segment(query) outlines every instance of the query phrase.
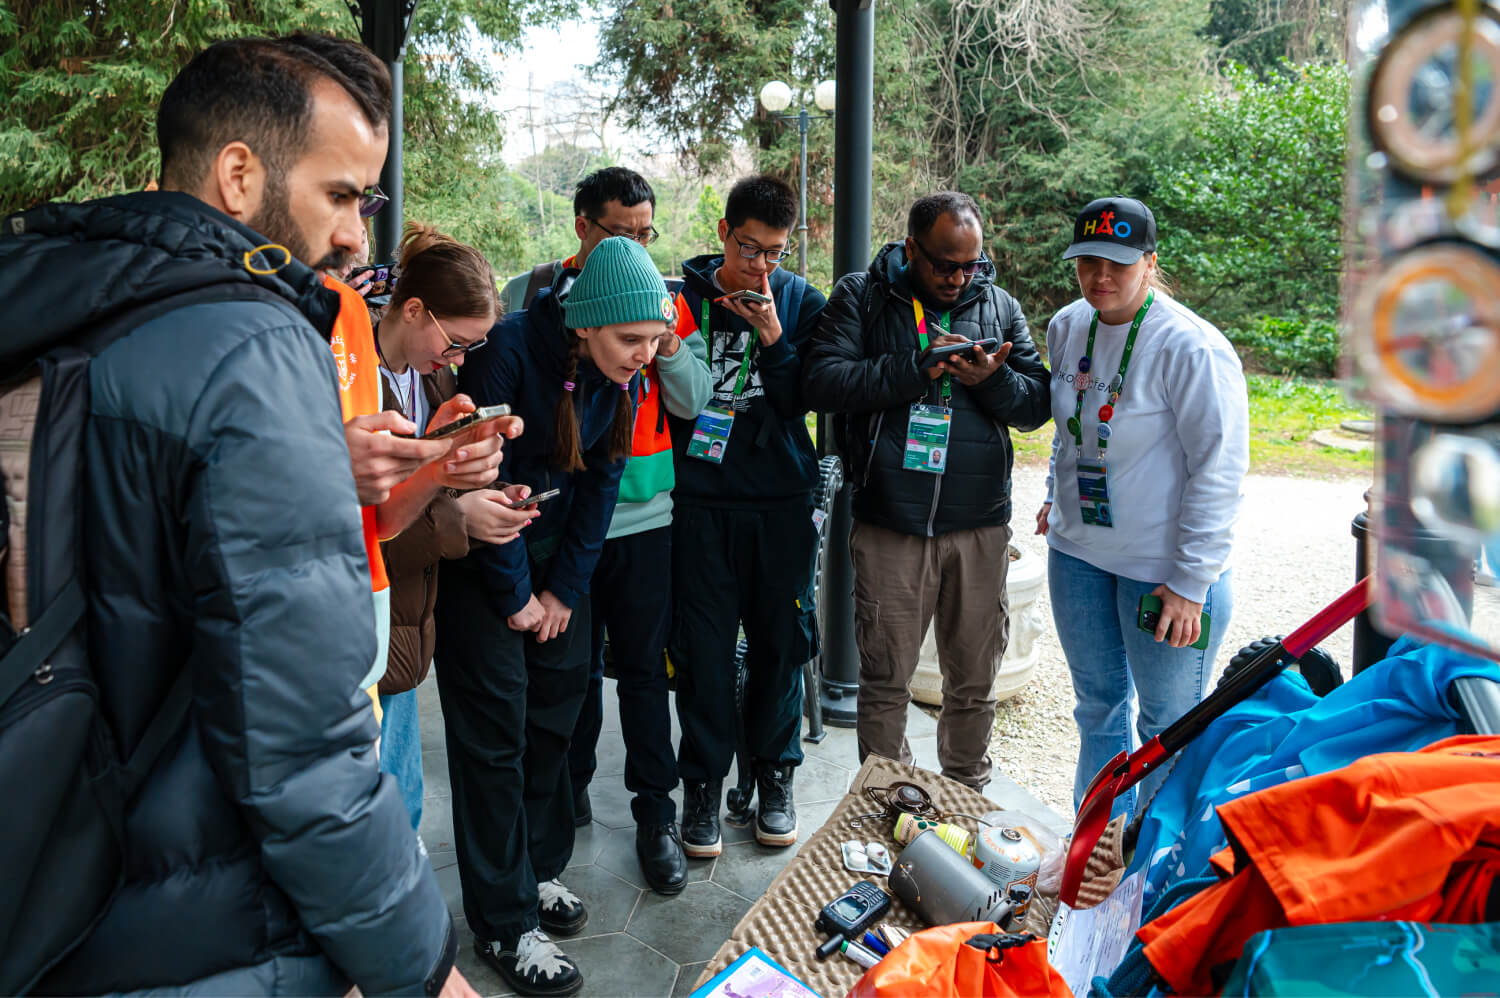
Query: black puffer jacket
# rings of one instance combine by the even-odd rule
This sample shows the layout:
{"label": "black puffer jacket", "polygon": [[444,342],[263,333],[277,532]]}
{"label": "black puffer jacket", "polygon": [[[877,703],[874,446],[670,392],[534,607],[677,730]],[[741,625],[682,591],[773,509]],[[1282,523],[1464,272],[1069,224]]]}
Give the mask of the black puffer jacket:
{"label": "black puffer jacket", "polygon": [[127,757],[180,670],[192,670],[193,706],[127,811],[125,885],[91,935],[43,984],[48,991],[87,993],[190,985],[223,994],[342,993],[350,979],[368,993],[417,992],[452,964],[453,928],[440,892],[391,779],[377,773],[375,723],[367,695],[356,686],[376,653],[370,581],[328,339],[337,299],[300,263],[259,278],[246,269],[245,254],[264,239],[186,194],[152,193],[36,209],[8,224],[0,245],[0,294],[17,335],[46,336],[95,324],[133,305],[204,286],[258,283],[271,297],[187,306],[150,320],[102,351],[91,365],[91,413],[85,444],[85,529],[89,646],[99,676],[103,711]]}
{"label": "black puffer jacket", "polygon": [[1013,455],[1008,429],[1033,430],[1045,423],[1050,413],[1049,375],[1029,334],[1021,308],[1014,298],[994,284],[994,269],[988,262],[970,283],[951,312],[951,332],[975,340],[992,336],[1014,344],[1006,361],[990,378],[971,389],[952,378],[952,420],[945,474],[939,475],[902,469],[910,405],[917,402],[939,403],[940,381],[930,379],[917,367],[920,349],[912,301],[900,273],[906,262],[902,242],[885,246],[865,273],[849,274],[837,283],[803,365],[805,398],[812,409],[834,413],[838,445],[854,484],[853,515],[861,521],[902,533],[923,536],[1008,523],[1010,516],[1010,477]]}

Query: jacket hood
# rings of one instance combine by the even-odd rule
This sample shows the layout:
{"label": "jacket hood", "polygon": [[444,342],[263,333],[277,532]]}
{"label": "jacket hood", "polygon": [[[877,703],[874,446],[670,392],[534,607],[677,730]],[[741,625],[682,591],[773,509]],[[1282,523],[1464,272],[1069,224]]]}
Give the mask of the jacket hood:
{"label": "jacket hood", "polygon": [[[910,300],[912,293],[904,275],[908,262],[905,250],[904,240],[887,243],[877,254],[869,268],[870,280],[888,293],[893,291],[905,300]],[[985,296],[993,284],[996,272],[992,262],[986,257],[984,263],[966,287],[952,309],[958,310]]]}
{"label": "jacket hood", "polygon": [[[705,254],[686,260],[682,265],[686,285],[690,286],[701,296],[708,295],[715,290],[713,274],[724,262],[723,254]],[[783,267],[779,267],[769,275],[770,288],[774,294],[795,275]]]}
{"label": "jacket hood", "polygon": [[[559,268],[551,287],[541,289],[527,312],[533,327],[536,343],[534,349],[539,365],[545,365],[549,374],[555,373],[559,378],[566,369],[569,341],[562,303],[581,270],[575,268]],[[585,357],[580,359],[579,372],[585,383],[605,379],[589,359]]]}
{"label": "jacket hood", "polygon": [[[190,195],[179,192],[142,192],[76,204],[49,203],[6,218],[0,236],[0,294],[12,310],[11,334],[0,349],[0,372],[28,362],[51,340],[68,331],[99,324],[128,309],[185,292],[220,284],[256,285],[288,300],[326,337],[340,306],[337,294],[323,287],[317,272],[295,259],[270,274],[251,271],[245,255],[269,242],[258,233]],[[279,262],[280,254],[273,252],[267,266]]]}

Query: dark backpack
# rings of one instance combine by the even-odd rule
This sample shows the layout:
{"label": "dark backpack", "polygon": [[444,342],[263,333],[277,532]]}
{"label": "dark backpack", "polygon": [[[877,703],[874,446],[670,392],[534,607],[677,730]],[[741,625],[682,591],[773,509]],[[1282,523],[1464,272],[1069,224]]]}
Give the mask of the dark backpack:
{"label": "dark backpack", "polygon": [[[863,478],[874,444],[873,439],[868,439],[877,414],[838,412],[831,416],[834,447],[844,464],[847,480],[853,482]],[[867,279],[861,294],[861,327],[867,331],[884,306],[888,296],[882,293],[876,283]]]}
{"label": "dark backpack", "polygon": [[0,852],[7,874],[0,882],[0,995],[26,992],[90,933],[122,883],[125,809],[156,759],[182,728],[192,696],[189,672],[179,674],[134,751],[124,757],[101,710],[86,628],[86,580],[83,549],[84,439],[90,408],[90,363],[100,350],[151,319],[191,304],[250,299],[283,300],[269,291],[239,282],[195,289],[125,311],[92,328],[58,333],[0,372],[0,477],[4,484],[3,599],[0,603],[0,793],[8,818],[0,826]]}

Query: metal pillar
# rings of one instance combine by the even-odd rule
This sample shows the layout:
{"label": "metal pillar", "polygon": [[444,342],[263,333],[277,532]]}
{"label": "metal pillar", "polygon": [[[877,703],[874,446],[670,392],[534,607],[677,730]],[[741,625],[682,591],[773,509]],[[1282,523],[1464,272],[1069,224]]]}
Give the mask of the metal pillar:
{"label": "metal pillar", "polygon": [[[872,170],[874,25],[872,0],[829,0],[837,16],[835,77],[838,81],[835,121],[834,280],[869,267]],[[846,480],[835,504],[829,528],[827,562],[822,594],[827,631],[823,636],[823,686],[821,698],[824,720],[832,726],[854,726],[860,663],[854,637],[853,602],[853,573],[848,541],[852,518],[852,484]],[[819,449],[823,455],[832,452],[832,441],[824,436],[820,422]]]}
{"label": "metal pillar", "polygon": [[387,66],[392,78],[392,107],[387,154],[381,174],[380,187],[390,200],[374,218],[374,244],[371,249],[371,262],[394,260],[401,235],[404,211],[403,167],[404,95],[404,54],[411,21],[418,0],[349,0],[349,7],[359,25],[362,42]]}
{"label": "metal pillar", "polygon": [[806,108],[799,108],[798,122],[800,145],[799,170],[800,176],[799,243],[799,274],[805,281],[807,270],[807,242],[808,226],[807,222],[808,210],[807,196],[808,180],[808,137],[810,117]]}

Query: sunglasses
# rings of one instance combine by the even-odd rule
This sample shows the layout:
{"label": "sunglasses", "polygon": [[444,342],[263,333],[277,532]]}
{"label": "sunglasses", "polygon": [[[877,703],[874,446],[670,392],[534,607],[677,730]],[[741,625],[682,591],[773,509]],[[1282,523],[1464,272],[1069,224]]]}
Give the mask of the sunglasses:
{"label": "sunglasses", "polygon": [[391,199],[377,185],[373,185],[359,195],[358,209],[360,218],[369,218],[377,214]]}
{"label": "sunglasses", "polygon": [[987,260],[983,257],[966,262],[960,263],[949,261],[936,257],[921,244],[913,235],[912,240],[927,260],[935,275],[939,277],[948,277],[959,271],[967,278],[975,276]]}
{"label": "sunglasses", "polygon": [[476,349],[483,346],[487,343],[487,335],[472,343],[464,344],[456,342],[448,335],[436,316],[431,310],[427,309],[429,315],[442,336],[449,341],[449,346],[441,352],[441,356],[447,357],[459,355]]}
{"label": "sunglasses", "polygon": [[605,226],[596,219],[591,218],[587,220],[611,236],[627,238],[637,242],[643,246],[648,246],[660,239],[660,232],[653,226],[648,226],[647,231],[639,233],[625,232],[618,232]]}
{"label": "sunglasses", "polygon": [[768,262],[779,263],[792,255],[790,247],[780,250],[770,250],[742,241],[735,230],[731,229],[731,234],[739,248],[740,254],[744,259],[753,260],[764,254]]}

